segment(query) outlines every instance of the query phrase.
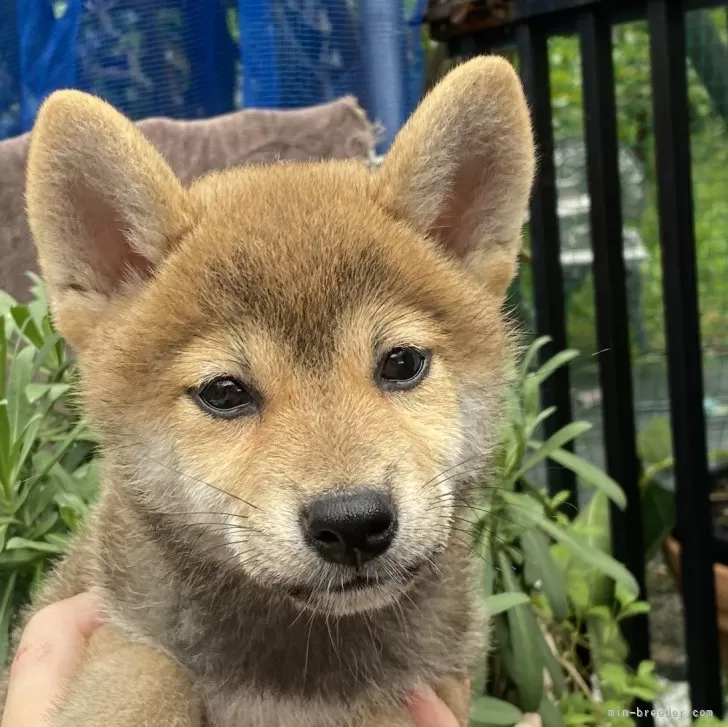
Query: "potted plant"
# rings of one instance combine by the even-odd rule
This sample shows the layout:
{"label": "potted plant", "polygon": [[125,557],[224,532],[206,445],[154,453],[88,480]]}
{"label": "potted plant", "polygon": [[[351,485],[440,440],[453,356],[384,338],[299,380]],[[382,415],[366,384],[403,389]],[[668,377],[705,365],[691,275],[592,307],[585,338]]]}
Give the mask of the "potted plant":
{"label": "potted plant", "polygon": [[[669,423],[664,417],[655,417],[639,435],[638,448],[640,456],[645,466],[641,482],[643,505],[643,519],[646,536],[646,562],[661,548],[668,568],[678,588],[680,583],[681,560],[680,535],[677,525],[674,486],[672,475],[674,464]],[[712,552],[720,651],[724,671],[728,676],[728,452],[716,451],[709,454],[711,506],[713,530],[712,541]]]}

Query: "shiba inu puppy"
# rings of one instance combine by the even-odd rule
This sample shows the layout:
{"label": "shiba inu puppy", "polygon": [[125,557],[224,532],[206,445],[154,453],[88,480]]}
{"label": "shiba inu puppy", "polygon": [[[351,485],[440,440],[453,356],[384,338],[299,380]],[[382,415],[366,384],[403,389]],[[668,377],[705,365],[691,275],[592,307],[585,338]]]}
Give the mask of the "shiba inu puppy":
{"label": "shiba inu puppy", "polygon": [[534,149],[528,111],[517,74],[505,60],[487,56],[459,65],[422,101],[374,175],[355,161],[249,167],[211,174],[184,188],[135,126],[101,100],[75,91],[57,92],[42,106],[32,138],[28,169],[28,213],[56,325],[78,351],[84,408],[103,445],[103,488],[93,516],[45,587],[36,607],[89,589],[101,594],[109,622],[96,633],[54,727],[202,726],[223,727],[393,727],[410,724],[403,700],[410,689],[432,686],[466,724],[467,708],[460,684],[474,659],[482,657],[484,628],[469,566],[468,495],[497,441],[504,391],[511,367],[511,337],[501,309],[515,272],[534,168]]}

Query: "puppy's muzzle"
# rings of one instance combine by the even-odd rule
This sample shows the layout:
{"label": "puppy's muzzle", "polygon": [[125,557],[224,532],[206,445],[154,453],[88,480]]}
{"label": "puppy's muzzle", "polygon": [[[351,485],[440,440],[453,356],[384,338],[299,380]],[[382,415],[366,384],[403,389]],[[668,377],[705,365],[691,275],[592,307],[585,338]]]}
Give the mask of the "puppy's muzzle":
{"label": "puppy's muzzle", "polygon": [[329,493],[318,497],[302,512],[301,525],[306,541],[323,559],[329,562],[358,568],[386,552],[393,542],[398,526],[396,508],[388,492],[373,488],[362,488],[352,491]]}

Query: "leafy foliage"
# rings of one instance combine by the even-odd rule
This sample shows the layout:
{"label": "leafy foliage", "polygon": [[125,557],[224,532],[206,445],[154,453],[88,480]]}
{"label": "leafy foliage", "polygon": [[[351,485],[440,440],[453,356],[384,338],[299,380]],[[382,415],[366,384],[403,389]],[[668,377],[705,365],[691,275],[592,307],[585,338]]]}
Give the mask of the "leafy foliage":
{"label": "leafy foliage", "polygon": [[[571,423],[542,443],[536,436],[540,426],[554,411],[539,409],[539,387],[554,371],[576,358],[574,351],[564,351],[531,372],[531,367],[547,338],[533,344],[524,362],[519,386],[514,389],[500,453],[501,487],[486,491],[474,510],[480,514],[474,525],[474,548],[484,558],[483,601],[493,620],[497,650],[492,660],[489,695],[475,694],[472,725],[515,725],[525,712],[539,712],[545,725],[631,725],[629,718],[606,718],[609,709],[623,709],[636,697],[648,699],[658,691],[649,662],[632,674],[624,665],[626,650],[618,626],[624,620],[645,612],[648,605],[636,600],[637,586],[631,574],[608,554],[608,501],[624,508],[624,496],[619,486],[599,469],[563,448],[590,427],[584,422]],[[0,662],[6,659],[8,632],[16,609],[28,600],[54,559],[66,549],[69,536],[84,519],[98,486],[94,438],[73,406],[74,363],[50,322],[41,285],[36,281],[34,301],[23,306],[6,295],[0,296],[0,571],[3,575],[0,596]],[[572,521],[561,511],[566,495],[551,497],[528,482],[530,471],[549,458],[573,470],[595,493],[590,505]],[[605,700],[598,700],[577,654],[579,647],[590,649]]]}
{"label": "leafy foliage", "polygon": [[[621,622],[646,613],[649,605],[637,599],[638,587],[632,575],[609,554],[609,505],[625,508],[625,495],[615,481],[590,463],[563,448],[591,427],[587,422],[572,422],[542,442],[536,437],[540,426],[554,411],[540,411],[538,387],[558,369],[576,358],[576,351],[564,351],[531,371],[532,365],[548,338],[541,338],[530,347],[514,391],[500,451],[500,478],[497,489],[485,487],[473,508],[479,515],[474,526],[474,550],[484,558],[483,590],[485,607],[491,612],[495,649],[489,665],[488,695],[478,694],[484,680],[476,674],[472,725],[516,725],[525,713],[537,711],[546,727],[570,725],[611,725],[619,727],[635,724],[630,717],[609,717],[610,709],[622,715],[634,699],[652,700],[659,691],[652,662],[643,662],[634,673],[625,664],[628,650],[620,631]],[[572,520],[563,510],[566,492],[552,497],[528,480],[533,468],[546,460],[556,461],[575,472],[582,484],[594,492],[589,504]],[[590,669],[579,658],[584,651],[588,652],[601,694],[592,686]]]}
{"label": "leafy foliage", "polygon": [[7,658],[7,639],[14,612],[28,600],[54,558],[66,549],[69,535],[86,516],[88,504],[96,492],[97,474],[94,458],[94,438],[76,412],[71,397],[74,375],[74,362],[69,357],[65,344],[51,324],[41,285],[36,282],[34,300],[28,304],[18,304],[7,295],[0,293],[0,666]]}
{"label": "leafy foliage", "polygon": [[[638,435],[638,453],[643,465],[643,470],[640,480],[640,489],[642,501],[642,516],[645,545],[645,562],[649,562],[673,531],[676,524],[676,499],[674,490],[666,486],[663,478],[673,473],[674,461],[670,423],[665,416],[657,416],[652,418],[644,429]],[[712,450],[708,456],[711,466],[728,462],[728,450]]]}
{"label": "leafy foliage", "polygon": [[[703,341],[706,348],[725,349],[728,318],[726,302],[728,273],[726,234],[728,227],[728,201],[725,194],[726,170],[728,166],[728,134],[725,119],[719,114],[720,101],[728,100],[728,87],[724,79],[722,56],[714,60],[711,68],[714,92],[722,94],[721,98],[711,98],[702,79],[696,72],[692,61],[708,52],[702,31],[707,24],[728,47],[725,9],[687,13],[688,23],[697,26],[688,39],[691,52],[688,77],[698,279]],[[655,165],[649,38],[646,21],[616,25],[613,30],[613,54],[619,143],[637,155],[645,168],[647,204],[639,219],[628,221],[639,233],[649,255],[641,269],[641,295],[642,315],[651,350],[664,350],[662,278],[657,210],[657,175]],[[579,42],[576,36],[556,36],[548,41],[555,141],[584,138],[584,129]],[[567,316],[569,340],[574,347],[586,352],[596,351],[593,276],[589,273],[582,284],[568,295]],[[525,265],[522,275],[520,296],[532,308],[531,270]],[[705,58],[702,65],[710,67],[710,58]]]}

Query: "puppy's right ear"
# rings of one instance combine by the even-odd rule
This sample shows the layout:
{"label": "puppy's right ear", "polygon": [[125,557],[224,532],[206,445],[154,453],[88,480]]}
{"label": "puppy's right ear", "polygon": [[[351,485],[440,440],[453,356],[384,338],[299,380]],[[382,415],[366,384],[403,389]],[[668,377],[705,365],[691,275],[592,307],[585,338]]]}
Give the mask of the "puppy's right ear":
{"label": "puppy's right ear", "polygon": [[136,127],[104,101],[79,91],[60,91],[51,95],[40,109],[31,139],[28,161],[26,193],[30,228],[34,238],[54,320],[60,332],[75,346],[81,348],[90,331],[98,324],[114,296],[133,294],[193,223],[185,190],[168,165]]}

